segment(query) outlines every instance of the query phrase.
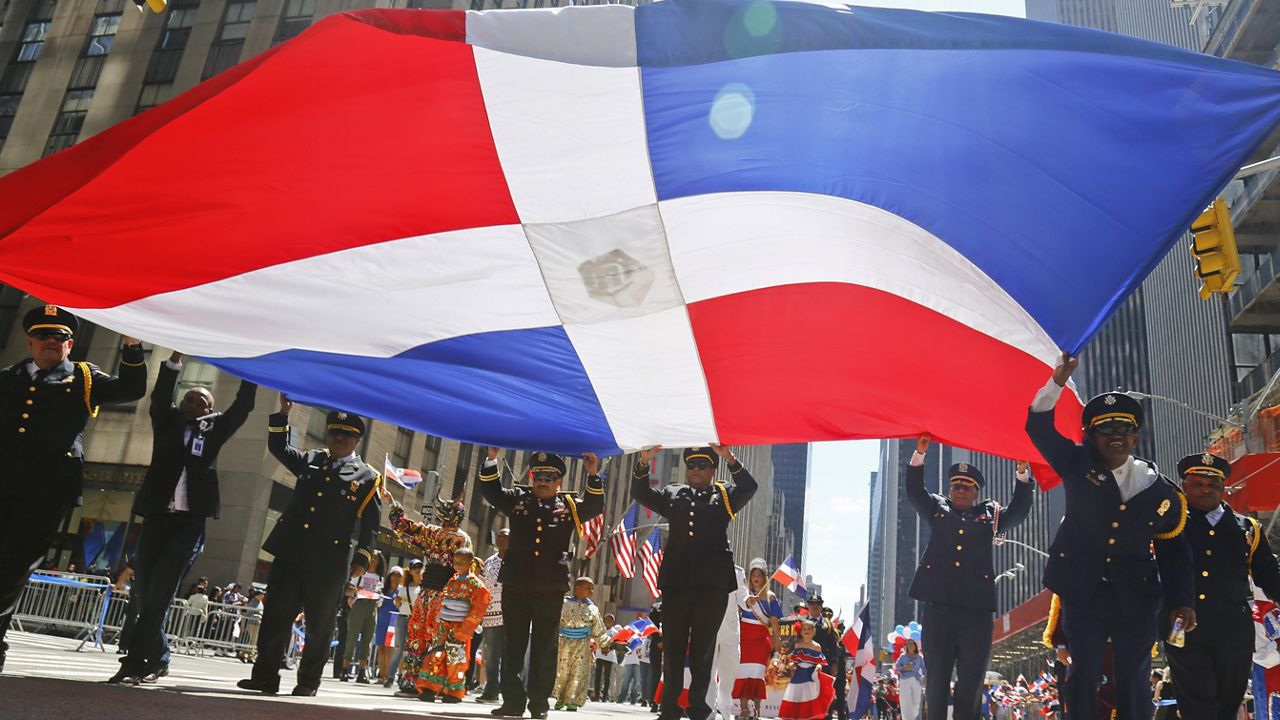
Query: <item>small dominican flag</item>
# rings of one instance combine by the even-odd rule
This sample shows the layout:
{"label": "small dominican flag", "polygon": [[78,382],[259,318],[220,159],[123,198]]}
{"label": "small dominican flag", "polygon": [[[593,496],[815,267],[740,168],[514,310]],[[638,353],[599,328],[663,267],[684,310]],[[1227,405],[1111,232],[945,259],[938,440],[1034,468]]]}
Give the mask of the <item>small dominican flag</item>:
{"label": "small dominican flag", "polygon": [[648,637],[657,632],[659,630],[654,623],[647,618],[640,618],[629,624],[636,632],[640,637]]}
{"label": "small dominican flag", "polygon": [[857,618],[842,638],[842,642],[852,659],[853,675],[857,685],[856,693],[851,687],[849,695],[850,716],[852,720],[859,720],[867,715],[873,704],[872,689],[876,674],[876,666],[873,639],[870,630],[870,602],[862,608]]}
{"label": "small dominican flag", "polygon": [[802,599],[807,599],[808,594],[801,577],[799,567],[789,554],[786,559],[773,575],[772,579],[785,587]]}
{"label": "small dominican flag", "polygon": [[422,475],[418,470],[399,468],[390,463],[389,454],[385,456],[384,469],[384,476],[394,481],[398,484],[407,489],[412,489],[421,483],[423,479]]}

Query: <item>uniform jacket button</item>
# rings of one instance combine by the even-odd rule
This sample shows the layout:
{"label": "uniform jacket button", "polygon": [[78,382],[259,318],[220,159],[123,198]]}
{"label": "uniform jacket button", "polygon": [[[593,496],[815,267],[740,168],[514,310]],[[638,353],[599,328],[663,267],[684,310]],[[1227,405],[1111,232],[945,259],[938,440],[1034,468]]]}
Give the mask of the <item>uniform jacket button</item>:
{"label": "uniform jacket button", "polygon": [[303,527],[305,528],[303,529],[309,529],[309,523],[304,523]]}
{"label": "uniform jacket button", "polygon": [[1121,511],[1125,511],[1127,507],[1126,504],[1120,504],[1117,508]]}

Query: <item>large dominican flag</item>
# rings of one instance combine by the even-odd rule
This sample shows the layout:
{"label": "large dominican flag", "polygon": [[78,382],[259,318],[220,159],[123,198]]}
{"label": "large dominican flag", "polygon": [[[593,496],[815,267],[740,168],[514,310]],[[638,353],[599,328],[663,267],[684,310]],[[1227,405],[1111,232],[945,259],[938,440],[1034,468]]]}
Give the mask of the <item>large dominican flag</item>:
{"label": "large dominican flag", "polygon": [[873,703],[872,692],[876,675],[876,664],[873,639],[870,630],[870,603],[868,602],[842,638],[842,642],[852,659],[852,671],[856,689],[851,687],[847,700],[852,720],[857,720],[868,715]]}
{"label": "large dominican flag", "polygon": [[[579,453],[633,448],[917,436],[1013,458],[1038,458],[1022,430],[1029,401],[1062,349],[1078,351],[1276,126],[1280,87],[1277,72],[1118,35],[1015,19],[786,1],[668,0],[645,5],[475,12],[371,9],[329,16],[298,36],[137,117],[0,180],[0,280],[111,328],[187,352],[305,402],[334,406],[439,435],[484,444]],[[1078,436],[1080,399],[1066,392],[1058,407],[1060,429]]]}

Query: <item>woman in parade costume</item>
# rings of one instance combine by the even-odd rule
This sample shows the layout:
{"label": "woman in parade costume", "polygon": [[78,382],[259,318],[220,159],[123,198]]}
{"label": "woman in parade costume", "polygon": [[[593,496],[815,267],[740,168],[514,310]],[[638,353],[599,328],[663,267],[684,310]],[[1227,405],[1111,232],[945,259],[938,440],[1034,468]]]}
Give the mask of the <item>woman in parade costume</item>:
{"label": "woman in parade costume", "polygon": [[410,611],[403,656],[400,665],[400,695],[418,696],[417,686],[424,655],[430,646],[430,628],[426,621],[428,605],[454,574],[453,557],[456,550],[472,548],[471,538],[459,528],[466,512],[461,501],[437,500],[436,515],[440,525],[412,521],[405,516],[403,507],[389,493],[385,491],[384,500],[388,503],[391,526],[398,537],[423,553],[423,566],[418,595]]}
{"label": "woman in parade costume", "polygon": [[446,703],[460,703],[466,691],[466,675],[469,664],[471,639],[483,618],[490,599],[490,593],[473,570],[474,555],[469,547],[456,550],[453,556],[455,574],[439,592],[435,593],[428,606],[426,623],[430,631],[430,646],[424,654],[416,685],[421,700],[433,702],[437,695]]}
{"label": "woman in parade costume", "polygon": [[778,642],[781,607],[775,595],[768,588],[768,578],[765,560],[758,558],[752,561],[749,568],[748,585],[749,594],[744,604],[739,605],[740,629],[740,660],[732,695],[740,704],[742,718],[760,717],[761,703],[766,699],[765,669]]}
{"label": "woman in parade costume", "polygon": [[591,649],[592,642],[604,647],[609,641],[606,635],[607,630],[598,608],[589,598],[596,584],[590,577],[580,577],[575,581],[572,595],[565,597],[560,620],[560,634],[558,648],[557,673],[552,693],[557,710],[575,711],[586,702],[594,667],[594,656]]}
{"label": "woman in parade costume", "polygon": [[795,645],[789,659],[794,668],[790,682],[784,694],[778,717],[782,720],[819,720],[825,718],[835,696],[833,678],[819,670],[827,661],[820,647],[814,640],[816,626],[813,621],[807,620],[801,623],[801,638]]}

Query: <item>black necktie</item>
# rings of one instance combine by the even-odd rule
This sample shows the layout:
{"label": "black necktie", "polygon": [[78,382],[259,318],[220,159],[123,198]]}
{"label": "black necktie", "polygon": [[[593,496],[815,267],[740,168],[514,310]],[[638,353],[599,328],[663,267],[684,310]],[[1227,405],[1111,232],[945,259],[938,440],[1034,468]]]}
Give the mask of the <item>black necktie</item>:
{"label": "black necktie", "polygon": [[51,369],[37,369],[34,378],[34,382],[39,383],[43,381],[52,371]]}

